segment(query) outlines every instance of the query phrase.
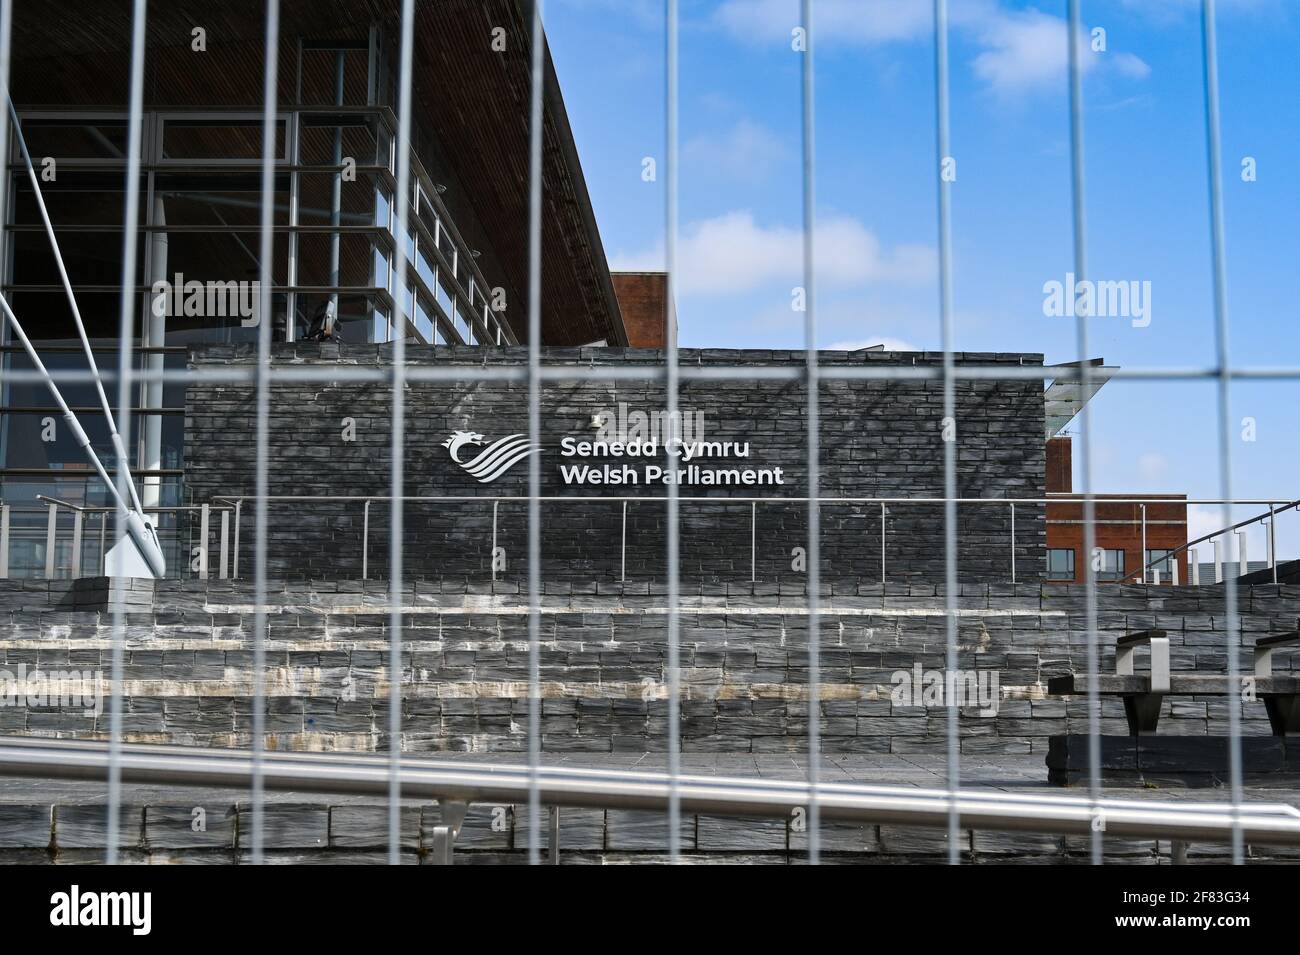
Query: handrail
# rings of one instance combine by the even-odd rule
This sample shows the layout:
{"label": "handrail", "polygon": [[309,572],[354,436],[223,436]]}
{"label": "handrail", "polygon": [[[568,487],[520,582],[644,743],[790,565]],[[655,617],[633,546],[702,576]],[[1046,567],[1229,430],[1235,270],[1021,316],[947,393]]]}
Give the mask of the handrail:
{"label": "handrail", "polygon": [[[104,505],[99,506],[85,505],[80,505],[42,494],[38,494],[35,499],[83,513],[116,512],[116,507]],[[212,507],[204,505],[149,506],[144,509],[151,513],[176,513],[194,511],[201,512],[206,508],[220,512],[227,512],[235,510],[233,504],[228,507]]]}
{"label": "handrail", "polygon": [[[736,496],[694,496],[680,495],[679,500],[720,504],[733,503],[808,503],[811,498],[802,496],[760,497]],[[587,502],[662,502],[665,497],[654,495],[539,495],[537,500]],[[1263,504],[1274,504],[1280,502],[1266,499],[1218,499],[1154,498],[1147,497],[1138,499],[1106,499],[1105,503]],[[939,497],[841,497],[816,497],[818,503],[864,503],[935,504],[944,503],[946,499]],[[528,501],[529,495],[402,495],[402,501]],[[391,495],[263,495],[267,501],[384,501],[394,499]],[[1053,498],[1003,498],[956,498],[954,503],[998,505],[1021,504],[1054,504],[1062,502]],[[212,500],[230,503],[259,499],[258,495],[219,495]]]}
{"label": "handrail", "polygon": [[[1205,502],[1198,501],[1193,503],[1246,504],[1267,503],[1271,509],[1256,516],[1202,536],[1172,549],[1164,556],[1150,562],[1131,574],[1127,574],[1123,579],[1127,581],[1131,577],[1140,573],[1144,581],[1147,573],[1154,566],[1175,558],[1179,554],[1187,551],[1196,545],[1233,532],[1239,529],[1273,517],[1288,510],[1300,507],[1300,498],[1280,507],[1275,507],[1275,502],[1249,500]],[[1239,566],[1240,575],[1248,574],[1248,568]],[[1274,571],[1276,577],[1276,565]]]}
{"label": "handrail", "polygon": [[[534,784],[545,805],[665,811],[673,794],[687,813],[787,818],[815,801],[823,819],[922,827],[947,827],[954,807],[964,829],[1086,835],[1100,823],[1110,836],[1142,836],[1193,841],[1228,842],[1236,828],[1251,844],[1300,845],[1300,810],[1283,803],[1190,803],[998,792],[975,789],[946,790],[853,783],[819,783],[814,791],[807,781],[683,775],[655,772],[538,766],[535,771],[527,766],[398,756],[404,796],[434,800],[443,805],[526,801]],[[27,778],[100,779],[116,762],[123,782],[247,789],[253,774],[252,756],[248,751],[122,743],[115,759],[104,742],[0,737],[0,774]],[[260,779],[268,790],[380,796],[389,794],[391,762],[382,754],[267,753],[262,756]]]}
{"label": "handrail", "polygon": [[[750,509],[750,536],[751,580],[756,580],[757,524],[757,505],[807,504],[810,498],[802,496],[679,496],[678,500],[687,503],[703,503],[717,506],[748,505]],[[371,504],[394,501],[393,495],[348,495],[298,494],[294,495],[267,495],[262,498],[268,502],[324,502],[357,503],[363,506],[361,552],[362,579],[368,579],[370,511]],[[882,582],[888,575],[885,522],[890,504],[896,506],[941,504],[945,499],[930,497],[817,497],[817,503],[825,505],[853,505],[879,507],[881,519],[880,561]],[[665,497],[657,495],[553,495],[538,495],[541,502],[591,504],[596,503],[623,504],[619,580],[626,580],[627,504],[644,502],[662,505]],[[497,506],[502,502],[527,502],[528,495],[459,494],[455,495],[402,495],[402,502],[457,503],[475,502],[493,505],[492,553],[497,549]],[[1062,503],[1061,498],[1051,496],[1043,498],[956,498],[956,504],[1008,506],[1010,513],[1010,582],[1016,583],[1015,508],[1017,504],[1049,505]],[[1155,496],[1133,498],[1109,497],[1104,500],[1109,504],[1268,504],[1272,513],[1280,513],[1275,500],[1241,499],[1229,500]],[[258,495],[214,496],[212,501],[234,506],[237,513],[234,540],[236,577],[240,542],[239,509],[244,501],[257,501]],[[1113,582],[1127,581],[1131,575],[1126,575]],[[1287,508],[1300,504],[1298,500]]]}

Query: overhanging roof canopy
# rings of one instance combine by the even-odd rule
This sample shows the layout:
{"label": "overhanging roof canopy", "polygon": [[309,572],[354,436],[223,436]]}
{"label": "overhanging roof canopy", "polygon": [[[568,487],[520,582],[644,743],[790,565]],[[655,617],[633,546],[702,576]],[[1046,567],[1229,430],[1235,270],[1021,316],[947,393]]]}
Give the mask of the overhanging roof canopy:
{"label": "overhanging roof canopy", "polygon": [[[1046,440],[1056,437],[1111,378],[1117,366],[1104,367],[1104,358],[1088,360],[1091,371],[1086,390],[1082,380],[1074,378],[1053,380],[1048,386],[1045,395]],[[1069,362],[1051,366],[1061,368],[1080,368],[1081,362]]]}
{"label": "overhanging roof canopy", "polygon": [[[437,156],[450,168],[439,170],[421,154],[432,175],[443,173],[457,186],[443,197],[453,214],[468,203],[509,291],[507,314],[520,340],[526,340],[527,311],[531,0],[418,0],[416,8],[413,118],[432,139]],[[624,345],[626,336],[549,49],[546,58],[543,188],[542,336],[544,344],[573,345],[600,339]],[[127,99],[131,6],[130,0],[14,0],[12,89],[20,109],[44,106],[124,109]],[[260,104],[266,5],[256,0],[170,0],[149,5],[145,100],[150,107],[246,108]],[[401,0],[281,0],[280,102],[291,103],[296,84],[297,40],[367,41],[371,24],[379,24],[397,45]],[[198,25],[206,30],[207,53],[191,51],[191,30]],[[506,51],[492,50],[493,30],[506,30]],[[209,68],[196,69],[198,55]]]}

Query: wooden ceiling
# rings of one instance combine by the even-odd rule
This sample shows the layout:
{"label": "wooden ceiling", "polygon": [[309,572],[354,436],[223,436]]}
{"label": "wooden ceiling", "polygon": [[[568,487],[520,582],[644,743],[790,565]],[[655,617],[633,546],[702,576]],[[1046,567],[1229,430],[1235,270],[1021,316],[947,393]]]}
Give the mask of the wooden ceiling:
{"label": "wooden ceiling", "polygon": [[[484,251],[479,263],[488,279],[506,286],[509,318],[521,342],[527,335],[528,172],[531,0],[417,0],[413,113],[417,126],[416,149],[431,175],[449,187],[442,197],[469,244]],[[545,344],[572,345],[603,339],[614,345],[627,340],[558,82],[548,51],[546,60],[543,186],[542,340]],[[265,4],[254,0],[156,0],[149,5],[146,97],[149,108],[260,108]],[[123,109],[127,101],[131,3],[127,0],[14,0],[13,96],[21,109],[45,106]],[[377,24],[396,57],[401,0],[281,0],[280,101],[291,104],[297,87],[297,41],[366,41],[372,24]],[[198,26],[207,31],[207,53],[191,51],[191,31]],[[505,29],[506,51],[492,50],[493,29]]]}

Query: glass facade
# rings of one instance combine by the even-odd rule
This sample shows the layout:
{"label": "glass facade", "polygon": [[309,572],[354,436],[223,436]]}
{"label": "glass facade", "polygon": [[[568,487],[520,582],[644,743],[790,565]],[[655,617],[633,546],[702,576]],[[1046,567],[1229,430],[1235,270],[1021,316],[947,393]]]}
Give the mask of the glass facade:
{"label": "glass facade", "polygon": [[[344,343],[387,342],[402,333],[408,342],[436,344],[512,344],[517,341],[503,313],[491,309],[492,276],[484,276],[440,199],[440,188],[413,155],[407,241],[408,269],[405,328],[394,329],[395,115],[383,97],[382,60],[374,43],[337,48],[299,46],[297,94],[277,118],[271,313],[273,339],[285,342],[320,337],[324,327]],[[256,315],[261,194],[261,108],[245,110],[146,110],[143,124],[136,286],[139,304],[133,355],[137,370],[183,369],[190,344],[256,342],[260,317]],[[117,369],[127,127],[121,111],[67,110],[19,111],[23,131],[99,368]],[[107,507],[110,501],[43,384],[13,382],[8,372],[31,365],[7,324],[0,342],[0,490],[10,518],[10,576],[43,575],[48,567],[49,497],[81,509]],[[3,292],[50,370],[87,370],[80,341],[16,138],[9,147]],[[184,385],[141,384],[133,400],[133,473],[147,509],[155,507],[170,567],[185,570],[193,531],[185,507]],[[93,384],[65,384],[60,387],[110,471],[114,455]],[[94,572],[100,555],[96,511],[84,512],[81,561],[75,561],[59,537],[55,576]],[[63,507],[56,523],[76,512]]]}
{"label": "glass facade", "polygon": [[1050,548],[1047,553],[1048,561],[1047,580],[1073,581],[1075,577],[1075,553],[1074,549]]}

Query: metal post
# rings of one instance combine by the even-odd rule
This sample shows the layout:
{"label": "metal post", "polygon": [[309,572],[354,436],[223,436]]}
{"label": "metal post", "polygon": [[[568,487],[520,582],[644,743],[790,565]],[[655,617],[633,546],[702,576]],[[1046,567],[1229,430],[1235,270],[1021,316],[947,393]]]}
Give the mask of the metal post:
{"label": "metal post", "polygon": [[364,503],[363,518],[362,572],[362,579],[368,579],[368,540],[369,528],[370,506],[371,502],[368,498]]}
{"label": "metal post", "polygon": [[47,504],[48,510],[46,545],[45,575],[46,579],[53,579],[55,572],[55,551],[57,523],[57,505],[51,502]]}
{"label": "metal post", "polygon": [[208,554],[210,522],[210,506],[207,502],[201,505],[200,532],[199,573],[200,579],[208,579]]}
{"label": "metal post", "polygon": [[81,557],[83,522],[84,516],[82,510],[74,510],[74,523],[71,562],[71,577],[75,579],[81,577]]}
{"label": "metal post", "polygon": [[887,571],[886,556],[886,504],[881,501],[881,528],[880,551],[882,594],[883,595]]}
{"label": "metal post", "polygon": [[1238,577],[1246,575],[1249,571],[1247,533],[1244,529],[1236,533],[1238,541]]}
{"label": "metal post", "polygon": [[9,575],[9,550],[10,528],[10,504],[0,505],[0,578],[7,579]]}
{"label": "metal post", "polygon": [[1016,583],[1016,557],[1015,534],[1015,503],[1010,503],[1010,540],[1011,546],[1010,550],[1011,570],[1011,583]]}
{"label": "metal post", "polygon": [[551,806],[549,810],[549,864],[556,865],[560,864],[560,806]]}
{"label": "metal post", "polygon": [[628,502],[624,500],[622,506],[621,556],[621,563],[620,580],[626,581],[626,546],[627,516]]}
{"label": "metal post", "polygon": [[1222,557],[1223,543],[1221,539],[1216,538],[1212,541],[1214,557],[1215,583],[1223,583],[1223,561]]}
{"label": "metal post", "polygon": [[1171,840],[1171,864],[1178,865],[1186,865],[1188,861],[1187,856],[1187,842],[1184,840]]}
{"label": "metal post", "polygon": [[437,865],[453,865],[453,857],[454,843],[468,810],[468,804],[447,800],[440,803],[441,823],[433,827],[433,842],[431,856],[431,863]]}
{"label": "metal post", "polygon": [[430,859],[432,865],[453,865],[453,858],[454,835],[451,827],[444,825],[433,826],[433,841]]}
{"label": "metal post", "polygon": [[98,572],[102,577],[105,571],[106,543],[107,537],[106,532],[108,517],[108,511],[100,511],[100,518],[99,551]]}
{"label": "metal post", "polygon": [[751,501],[751,582],[756,582],[756,511],[757,501]]}
{"label": "metal post", "polygon": [[230,513],[227,509],[221,512],[220,537],[219,568],[219,579],[228,579],[229,561],[229,521]]}
{"label": "metal post", "polygon": [[1142,583],[1147,583],[1147,564],[1148,560],[1147,537],[1147,518],[1146,505],[1141,503],[1141,541],[1142,551],[1140,565],[1142,568]]}
{"label": "metal post", "polygon": [[1178,558],[1176,554],[1173,554],[1170,559],[1171,585],[1175,587],[1180,586],[1180,576]]}
{"label": "metal post", "polygon": [[1189,583],[1193,586],[1200,586],[1200,581],[1199,562],[1197,552],[1194,547],[1187,550],[1189,569]]}
{"label": "metal post", "polygon": [[1278,583],[1276,556],[1275,548],[1276,542],[1275,528],[1276,514],[1274,506],[1270,503],[1269,514],[1269,521],[1267,526],[1268,536],[1267,540],[1268,550],[1268,558],[1269,566],[1272,571],[1272,581],[1274,584]]}
{"label": "metal post", "polygon": [[490,555],[490,562],[492,581],[496,582],[496,563],[498,532],[498,509],[499,501],[494,500],[492,512],[492,543]]}
{"label": "metal post", "polygon": [[234,535],[232,561],[232,576],[237,579],[239,578],[239,558],[240,536],[240,525],[242,500],[236,500],[235,505]]}

